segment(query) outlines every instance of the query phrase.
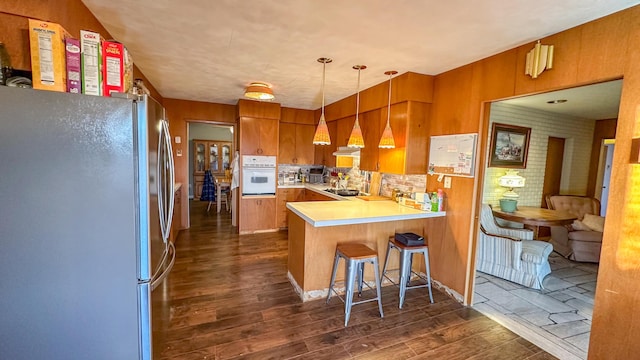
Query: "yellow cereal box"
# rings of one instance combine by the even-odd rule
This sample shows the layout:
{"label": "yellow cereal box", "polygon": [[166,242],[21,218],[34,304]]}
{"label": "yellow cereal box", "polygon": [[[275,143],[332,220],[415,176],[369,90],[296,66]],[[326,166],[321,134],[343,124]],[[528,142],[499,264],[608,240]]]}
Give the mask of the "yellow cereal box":
{"label": "yellow cereal box", "polygon": [[29,19],[30,54],[31,58],[33,88],[47,90],[65,92],[67,87],[66,68],[65,37],[69,37],[69,33],[61,26],[58,24],[37,20]]}

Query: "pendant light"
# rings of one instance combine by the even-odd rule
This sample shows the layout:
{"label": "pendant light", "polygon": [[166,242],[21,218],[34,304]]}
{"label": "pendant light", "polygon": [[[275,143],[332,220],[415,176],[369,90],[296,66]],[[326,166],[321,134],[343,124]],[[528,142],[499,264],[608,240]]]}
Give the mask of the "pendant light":
{"label": "pendant light", "polygon": [[326,64],[332,62],[332,59],[323,57],[316,60],[323,64],[322,92],[322,106],[321,115],[319,121],[313,140],[313,145],[330,145],[331,143],[330,137],[327,124],[326,124],[324,111],[325,103],[325,95],[324,91],[325,85],[325,72]]}
{"label": "pendant light", "polygon": [[361,129],[359,123],[359,100],[360,78],[360,74],[361,70],[367,69],[365,65],[354,65],[352,69],[358,70],[358,83],[357,88],[356,111],[356,116],[354,126],[351,133],[347,146],[353,148],[364,148],[364,141]]}
{"label": "pendant light", "polygon": [[390,125],[390,114],[391,100],[392,78],[393,75],[397,74],[397,71],[388,71],[383,74],[389,75],[388,106],[387,121],[386,125],[379,143],[379,148],[395,148],[395,143],[392,131]]}

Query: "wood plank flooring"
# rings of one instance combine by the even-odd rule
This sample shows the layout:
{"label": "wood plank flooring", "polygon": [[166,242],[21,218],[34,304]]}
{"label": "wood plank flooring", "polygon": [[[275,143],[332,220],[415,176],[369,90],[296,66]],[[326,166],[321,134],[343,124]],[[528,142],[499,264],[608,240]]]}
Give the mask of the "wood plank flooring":
{"label": "wood plank flooring", "polygon": [[154,359],[428,359],[556,359],[544,351],[476,311],[465,307],[434,288],[434,304],[429,303],[426,289],[409,290],[402,310],[398,309],[397,287],[385,286],[382,292],[385,317],[380,319],[376,302],[354,305],[348,327],[344,327],[344,305],[334,297],[328,306],[323,300],[302,303],[287,279],[287,232],[238,236],[230,225],[231,219],[228,213],[206,213],[206,203],[190,201],[192,228],[180,233],[176,244],[177,254],[175,265],[167,280],[153,292]]}

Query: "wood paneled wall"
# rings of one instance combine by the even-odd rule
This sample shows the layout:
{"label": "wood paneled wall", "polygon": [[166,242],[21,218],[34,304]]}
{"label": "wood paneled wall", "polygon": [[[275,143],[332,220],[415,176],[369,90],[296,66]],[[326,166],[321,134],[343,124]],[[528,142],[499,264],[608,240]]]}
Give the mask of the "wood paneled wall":
{"label": "wood paneled wall", "polygon": [[[428,75],[419,74],[411,72],[407,72],[392,79],[392,92],[391,103],[394,104],[406,101],[413,101],[429,103],[433,102],[433,95],[432,91],[434,78]],[[386,108],[388,103],[388,81],[379,84],[364,90],[360,90],[360,103],[359,112],[363,113],[382,108]],[[355,94],[325,106],[325,118],[327,122],[336,120],[356,115],[356,96]],[[319,121],[320,112],[318,112],[315,122]]]}
{"label": "wood paneled wall", "polygon": [[[640,352],[640,344],[633,340],[633,335],[640,330],[640,321],[634,321],[634,309],[640,305],[640,249],[640,233],[637,229],[640,217],[640,166],[629,164],[631,136],[640,136],[640,121],[636,119],[636,108],[640,102],[640,62],[633,60],[640,58],[640,26],[640,5],[540,40],[544,44],[553,44],[556,50],[553,69],[545,72],[536,80],[524,75],[525,54],[533,47],[534,42],[436,76],[434,86],[434,99],[431,128],[434,135],[473,132],[480,132],[479,168],[485,167],[488,116],[485,110],[487,102],[517,96],[604,81],[623,77],[624,81],[616,137],[616,147],[609,202],[620,205],[609,209],[607,214],[591,335],[589,359],[629,358]],[[434,270],[434,276],[441,277],[446,285],[457,291],[464,292],[466,301],[470,301],[475,264],[472,257],[476,239],[478,205],[478,184],[484,174],[480,168],[477,179],[454,178],[451,189],[447,189],[447,225],[443,244],[437,244],[434,253],[449,262],[451,266]],[[433,177],[428,177],[428,190],[440,186]]]}
{"label": "wood paneled wall", "polygon": [[[236,122],[236,106],[232,105],[220,104],[192,101],[173,99],[164,99],[164,104],[170,125],[170,131],[173,138],[172,143],[175,155],[179,149],[182,151],[182,156],[174,156],[176,182],[182,183],[181,194],[184,204],[188,203],[189,195],[189,167],[188,148],[189,144],[187,135],[188,125],[189,121],[199,122],[222,123],[227,123],[235,126]],[[189,212],[188,206],[182,206],[182,212],[180,228],[189,228],[188,216]],[[234,149],[237,149],[237,127],[234,130]],[[181,144],[175,142],[177,136],[181,138]]]}
{"label": "wood paneled wall", "polygon": [[[485,109],[488,101],[604,81],[623,77],[624,81],[616,137],[616,146],[609,201],[617,206],[609,208],[605,228],[590,342],[589,359],[632,358],[640,351],[640,344],[634,338],[640,327],[633,314],[640,305],[640,232],[636,229],[640,216],[640,165],[628,164],[632,137],[640,137],[640,120],[636,120],[636,109],[640,103],[640,36],[640,5],[542,39],[542,43],[555,45],[554,67],[534,80],[524,75],[525,55],[535,44],[527,44],[434,77],[409,72],[394,78],[393,103],[405,100],[433,103],[430,128],[432,135],[479,132],[478,171],[475,179],[454,177],[451,189],[447,190],[447,221],[443,243],[431,244],[433,255],[441,258],[447,264],[434,269],[432,275],[454,290],[464,294],[466,301],[470,300],[474,272],[473,249],[476,237],[478,205],[478,184],[482,178],[485,161],[488,115]],[[79,0],[24,0],[0,2],[0,33],[11,55],[14,68],[29,69],[27,18],[36,18],[60,23],[70,32],[76,33],[81,29],[92,29],[108,37],[107,32]],[[186,139],[187,119],[235,123],[235,106],[227,105],[194,103],[180,100],[163,99],[147,81],[153,93],[166,107],[173,135]],[[361,92],[361,112],[386,106],[387,82]],[[353,115],[355,108],[355,96],[326,107],[327,120],[334,120]],[[177,181],[188,184],[186,154],[183,147],[183,158],[177,158]],[[429,191],[442,186],[429,175],[427,186]],[[137,69],[135,76],[144,78]]]}
{"label": "wood paneled wall", "polygon": [[[21,0],[19,1],[0,1],[0,41],[4,42],[10,55],[13,68],[23,70],[31,70],[29,43],[28,18],[43,20],[60,24],[75,37],[79,37],[80,30],[90,30],[98,32],[106,39],[113,38],[80,0]],[[144,80],[153,97],[163,104],[162,96],[135,65],[135,54],[132,54],[134,62],[134,78],[140,78]]]}

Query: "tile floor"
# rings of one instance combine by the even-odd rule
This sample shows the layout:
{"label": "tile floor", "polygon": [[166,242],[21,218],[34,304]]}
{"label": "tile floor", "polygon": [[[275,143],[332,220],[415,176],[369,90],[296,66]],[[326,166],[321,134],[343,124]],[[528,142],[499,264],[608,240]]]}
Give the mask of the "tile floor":
{"label": "tile floor", "polygon": [[535,290],[477,271],[473,307],[477,310],[562,360],[586,359],[590,332],[598,268],[598,264],[572,262],[554,252],[549,257],[552,273],[545,278],[542,290]]}

